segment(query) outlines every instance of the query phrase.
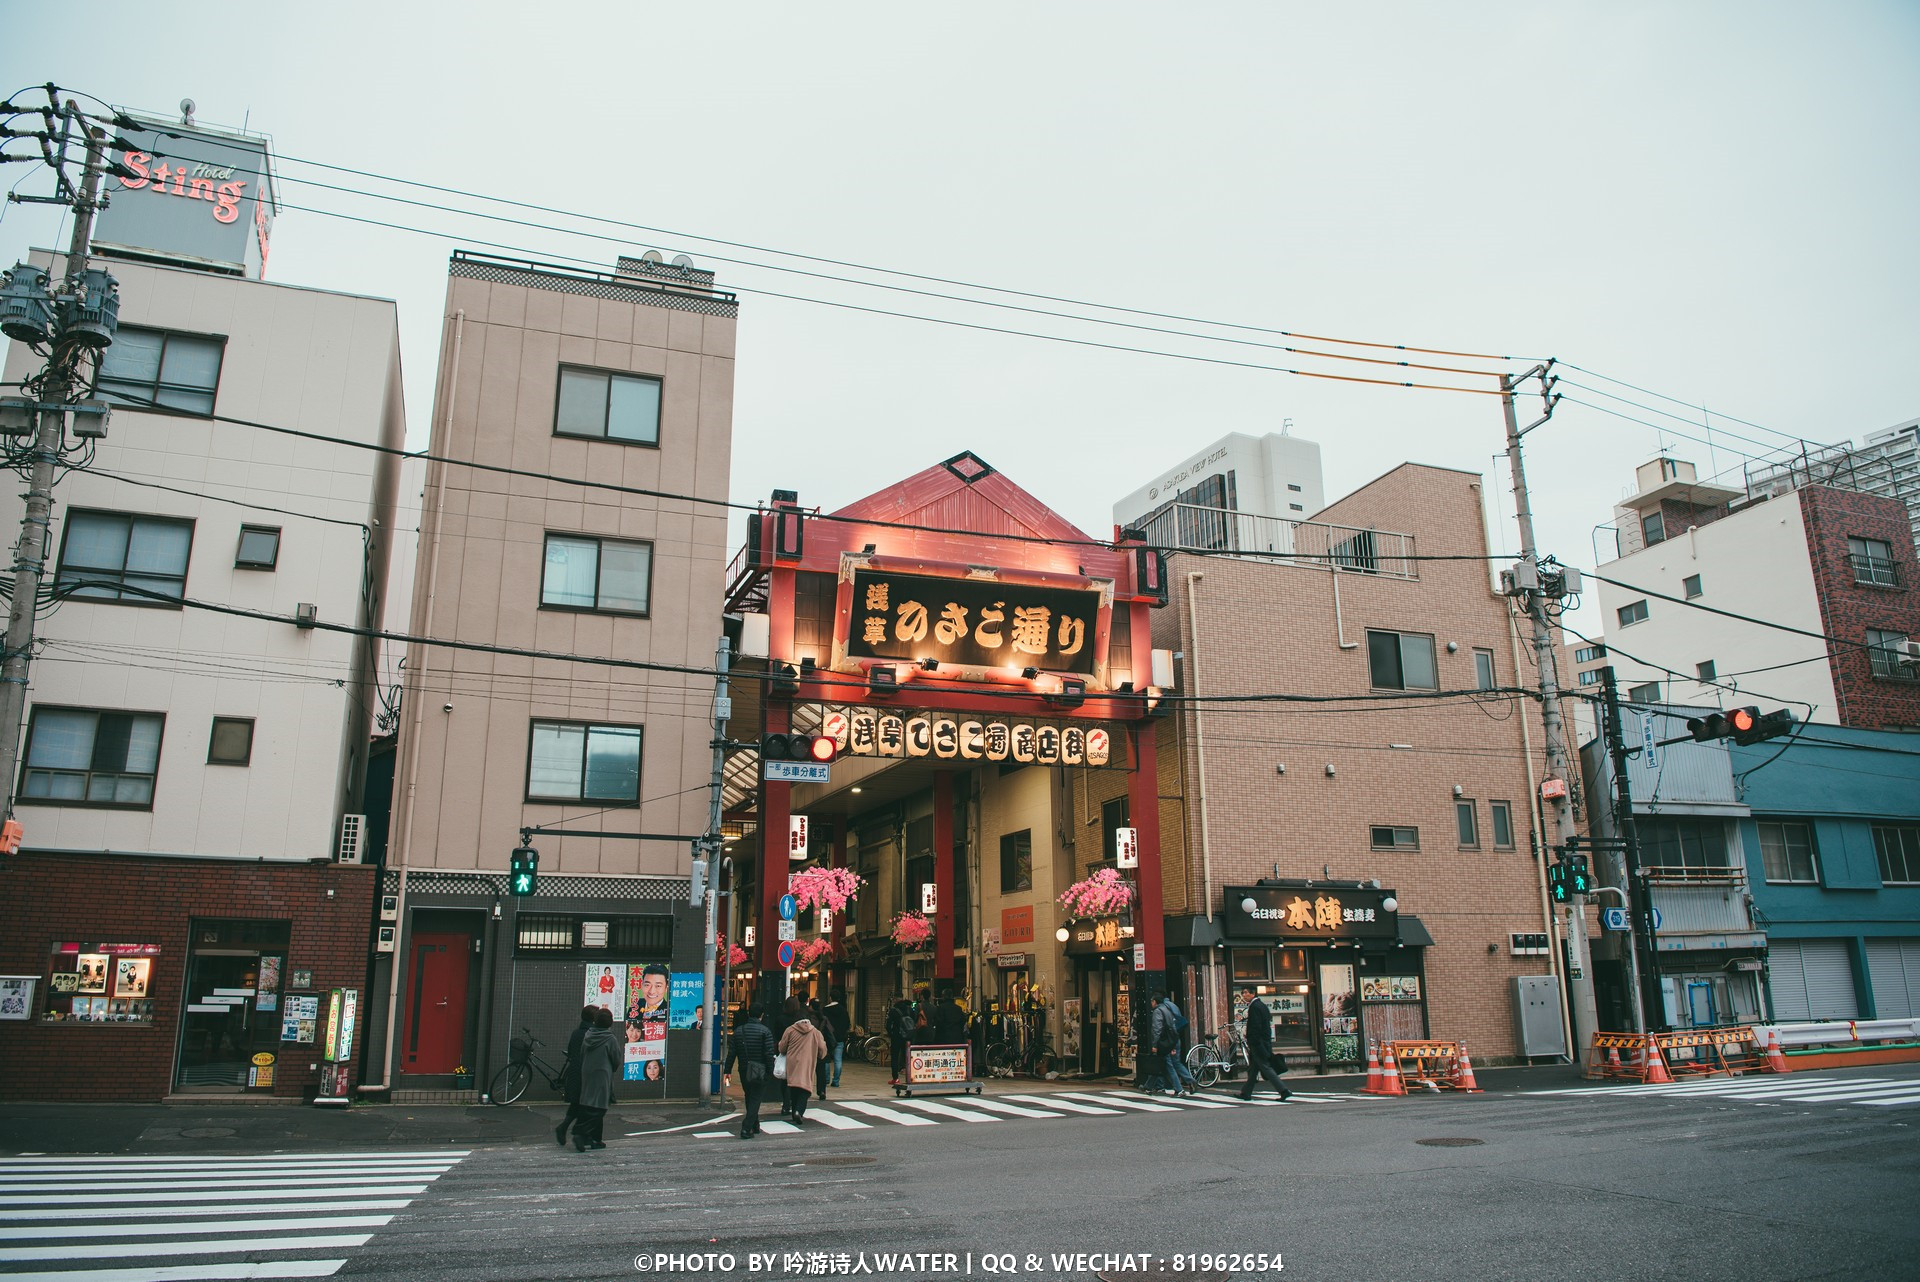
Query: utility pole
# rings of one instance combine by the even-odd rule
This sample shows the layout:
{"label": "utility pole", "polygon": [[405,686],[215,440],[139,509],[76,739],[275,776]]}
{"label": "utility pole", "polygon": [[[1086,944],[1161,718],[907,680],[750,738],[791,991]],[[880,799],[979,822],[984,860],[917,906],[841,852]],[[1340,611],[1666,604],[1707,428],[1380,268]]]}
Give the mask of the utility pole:
{"label": "utility pole", "polygon": [[715,1039],[723,1034],[721,1023],[724,1006],[715,987],[718,974],[717,937],[718,886],[721,860],[724,773],[726,758],[726,727],[731,715],[728,679],[731,652],[729,639],[723,634],[717,648],[709,811],[709,822],[694,863],[692,881],[695,906],[704,898],[705,915],[702,1001],[707,1005],[708,1017],[702,1028],[698,1096],[704,1102],[712,1098]]}
{"label": "utility pole", "polygon": [[1630,993],[1638,1033],[1667,1026],[1657,954],[1657,933],[1654,926],[1652,896],[1642,869],[1628,772],[1629,754],[1625,744],[1614,669],[1609,665],[1601,669],[1605,744],[1609,753],[1614,784],[1613,814],[1615,830],[1625,843],[1619,854],[1625,879],[1635,964],[1629,971]]}
{"label": "utility pole", "polygon": [[[1562,708],[1557,670],[1557,649],[1548,613],[1522,456],[1521,437],[1550,418],[1555,402],[1546,366],[1537,366],[1517,380],[1502,374],[1500,381],[1507,446],[1521,542],[1521,573],[1532,583],[1516,582],[1516,591],[1531,622],[1542,709],[1545,745],[1550,772],[1565,785],[1559,796],[1546,800],[1555,829],[1554,847],[1568,850],[1577,833],[1573,810],[1573,782],[1577,776]],[[1571,969],[1568,980],[1574,1023],[1573,1040],[1598,1030],[1585,917],[1585,895],[1575,894],[1570,898],[1567,933]],[[1543,415],[1525,428],[1518,426],[1513,393],[1516,383],[1537,376],[1542,381]],[[1568,1048],[1577,1058],[1578,1048]]]}
{"label": "utility pole", "polygon": [[[37,606],[49,551],[55,477],[64,444],[68,413],[81,380],[79,366],[84,354],[99,351],[111,343],[118,312],[117,288],[109,274],[88,271],[88,256],[103,167],[104,130],[85,125],[86,161],[81,186],[71,199],[74,221],[57,307],[60,323],[52,335],[50,360],[42,376],[29,382],[38,404],[26,508],[12,566],[14,585],[0,669],[0,784],[5,793],[4,817],[12,818],[27,697],[28,670],[35,631]],[[70,100],[57,110],[71,123],[81,118],[78,106]]]}

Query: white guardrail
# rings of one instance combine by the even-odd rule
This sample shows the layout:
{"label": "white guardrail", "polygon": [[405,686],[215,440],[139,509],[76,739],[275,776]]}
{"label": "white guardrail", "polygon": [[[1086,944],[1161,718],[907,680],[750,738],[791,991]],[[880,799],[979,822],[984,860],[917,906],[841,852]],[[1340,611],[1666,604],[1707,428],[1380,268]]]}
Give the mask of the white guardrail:
{"label": "white guardrail", "polygon": [[1920,1019],[1879,1019],[1875,1020],[1809,1022],[1805,1023],[1757,1024],[1753,1026],[1757,1045],[1764,1050],[1770,1033],[1777,1034],[1782,1049],[1835,1045],[1852,1046],[1875,1042],[1920,1040]]}

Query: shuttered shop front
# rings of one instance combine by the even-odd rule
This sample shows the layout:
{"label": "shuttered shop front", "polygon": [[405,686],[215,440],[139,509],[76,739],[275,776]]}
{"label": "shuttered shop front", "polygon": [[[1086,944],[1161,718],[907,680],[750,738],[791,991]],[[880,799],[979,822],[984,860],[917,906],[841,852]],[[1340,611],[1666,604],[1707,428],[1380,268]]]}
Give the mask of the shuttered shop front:
{"label": "shuttered shop front", "polygon": [[1776,941],[1771,944],[1769,959],[1770,985],[1776,1019],[1786,1022],[1820,1019],[1857,1019],[1859,1012],[1846,940],[1809,940],[1805,941]]}
{"label": "shuttered shop front", "polygon": [[1871,939],[1867,944],[1867,953],[1877,1018],[1909,1018],[1920,1016],[1920,939]]}

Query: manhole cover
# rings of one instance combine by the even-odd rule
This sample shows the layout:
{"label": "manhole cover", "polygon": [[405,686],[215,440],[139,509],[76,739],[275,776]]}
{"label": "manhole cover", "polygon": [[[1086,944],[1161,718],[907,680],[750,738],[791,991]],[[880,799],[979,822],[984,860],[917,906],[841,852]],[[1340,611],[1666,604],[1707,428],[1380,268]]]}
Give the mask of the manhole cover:
{"label": "manhole cover", "polygon": [[1418,1145],[1438,1147],[1462,1147],[1483,1145],[1484,1141],[1478,1138],[1464,1137],[1432,1137],[1420,1139],[1415,1141]]}
{"label": "manhole cover", "polygon": [[214,1127],[199,1127],[180,1130],[179,1134],[183,1137],[201,1139],[233,1137],[237,1132],[234,1128]]}
{"label": "manhole cover", "polygon": [[1152,1280],[1171,1278],[1189,1279],[1193,1282],[1228,1282],[1232,1275],[1224,1271],[1202,1270],[1175,1270],[1169,1260],[1156,1260],[1153,1265],[1146,1269],[1097,1271],[1094,1276],[1101,1282],[1148,1282]]}
{"label": "manhole cover", "polygon": [[853,1166],[873,1163],[877,1159],[871,1156],[851,1155],[839,1155],[804,1159],[801,1164],[806,1165],[833,1166]]}

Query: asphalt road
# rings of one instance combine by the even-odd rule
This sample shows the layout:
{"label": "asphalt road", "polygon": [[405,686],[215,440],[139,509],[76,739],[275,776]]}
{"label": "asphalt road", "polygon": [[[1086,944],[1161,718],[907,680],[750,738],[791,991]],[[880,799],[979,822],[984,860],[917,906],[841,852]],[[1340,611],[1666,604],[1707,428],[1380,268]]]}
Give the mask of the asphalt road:
{"label": "asphalt road", "polygon": [[[845,1129],[818,1126],[743,1142],[708,1125],[613,1141],[601,1154],[531,1145],[274,1157],[314,1168],[274,1179],[211,1180],[182,1153],[100,1159],[109,1163],[174,1162],[208,1185],[245,1186],[268,1210],[226,1211],[222,1228],[180,1233],[172,1255],[132,1261],[96,1255],[46,1260],[35,1251],[50,1242],[86,1250],[105,1220],[70,1215],[64,1193],[39,1191],[32,1162],[75,1168],[46,1187],[114,1186],[116,1175],[72,1158],[17,1159],[6,1165],[0,1269],[107,1279],[330,1276],[433,1282],[473,1279],[832,1276],[860,1265],[885,1278],[1089,1278],[1184,1254],[1276,1255],[1281,1263],[1228,1259],[1231,1276],[1390,1282],[1439,1279],[1920,1279],[1920,1067],[1900,1067],[1714,1083],[1694,1093],[1583,1089],[1370,1099],[1206,1108],[1111,1094],[991,1096],[998,1109],[956,1098],[934,1107],[828,1105]],[[246,1241],[245,1215],[287,1220],[276,1248],[194,1254],[195,1247]],[[394,1203],[344,1233],[311,1204]],[[732,1256],[732,1267],[675,1267],[670,1256]],[[119,1209],[123,1238],[147,1221],[137,1207]],[[253,1167],[268,1160],[225,1152],[203,1161]],[[191,1203],[174,1211],[179,1226],[209,1218]],[[928,1253],[908,1264],[876,1267],[878,1255]],[[170,1195],[213,1201],[231,1195],[217,1188]],[[131,1169],[118,1187],[142,1187]]]}

